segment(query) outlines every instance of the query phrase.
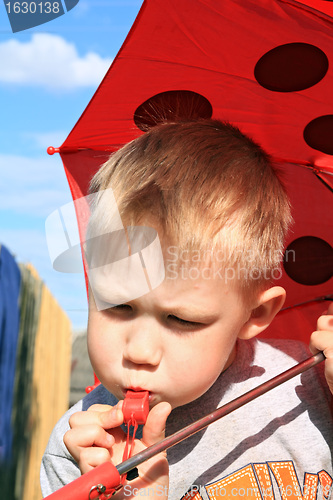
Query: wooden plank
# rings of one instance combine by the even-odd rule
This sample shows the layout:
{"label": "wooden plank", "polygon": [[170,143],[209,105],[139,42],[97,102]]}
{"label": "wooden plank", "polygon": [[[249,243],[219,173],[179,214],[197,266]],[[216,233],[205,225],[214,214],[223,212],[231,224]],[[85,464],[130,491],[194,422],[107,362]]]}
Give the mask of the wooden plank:
{"label": "wooden plank", "polygon": [[[47,287],[43,285],[38,327],[36,335],[33,374],[33,393],[31,413],[31,444],[28,457],[27,472],[25,479],[23,500],[39,500],[43,497],[40,488],[39,473],[42,456],[53,428],[60,417],[68,408],[70,384],[71,356],[71,326],[70,321],[66,314],[61,308]],[[37,279],[39,279],[36,271],[32,269]]]}

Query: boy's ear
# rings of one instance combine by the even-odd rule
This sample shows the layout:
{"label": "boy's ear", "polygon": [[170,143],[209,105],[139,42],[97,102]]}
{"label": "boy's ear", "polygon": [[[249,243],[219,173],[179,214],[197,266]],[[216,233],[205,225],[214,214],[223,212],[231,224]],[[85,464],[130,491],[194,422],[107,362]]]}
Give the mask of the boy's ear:
{"label": "boy's ear", "polygon": [[274,286],[264,291],[259,295],[257,303],[258,304],[252,311],[250,318],[243,326],[238,336],[240,339],[249,339],[257,335],[267,328],[275,316],[283,306],[286,296],[285,290],[279,286]]}

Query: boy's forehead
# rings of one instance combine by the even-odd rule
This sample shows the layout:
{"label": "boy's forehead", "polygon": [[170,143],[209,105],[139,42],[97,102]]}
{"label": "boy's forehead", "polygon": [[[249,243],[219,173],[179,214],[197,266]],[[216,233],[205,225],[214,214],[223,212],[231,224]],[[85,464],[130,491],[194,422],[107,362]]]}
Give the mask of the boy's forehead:
{"label": "boy's forehead", "polygon": [[234,265],[227,250],[222,248],[182,248],[175,245],[165,245],[162,240],[162,250],[163,254],[166,278],[172,279],[176,273],[181,279],[185,276],[193,281],[197,278],[201,277],[205,280],[211,280],[215,281],[221,278],[227,277],[230,273],[228,269],[233,269]]}
{"label": "boy's forehead", "polygon": [[234,280],[224,280],[223,268],[215,267],[209,254],[205,255],[186,251],[179,252],[176,246],[163,246],[163,251],[159,256],[156,251],[149,254],[143,251],[141,257],[138,251],[126,259],[92,269],[88,273],[90,287],[97,309],[102,310],[117,305],[145,298],[152,301],[162,309],[187,310],[189,315],[194,309],[210,315],[216,314],[220,308],[221,300],[228,295],[232,295],[237,303],[241,303],[241,293],[234,287]]}
{"label": "boy's forehead", "polygon": [[201,248],[197,245],[182,247],[168,237],[161,227],[150,219],[142,221],[146,225],[134,226],[126,226],[114,231],[107,230],[102,234],[92,233],[93,237],[87,241],[86,254],[89,284],[98,310],[106,309],[113,305],[123,304],[136,299],[153,291],[164,282],[164,292],[169,291],[171,296],[175,293],[186,293],[188,298],[198,288],[205,288],[206,294],[210,295],[210,290],[222,289],[225,284],[229,290],[235,283],[233,269],[225,266],[228,259],[225,249]]}
{"label": "boy's forehead", "polygon": [[[223,308],[227,299],[229,305],[240,308],[242,303],[241,296],[231,283],[225,283],[218,277],[212,275],[208,276],[192,272],[188,274],[182,272],[174,273],[170,272],[166,274],[162,282],[155,288],[146,287],[136,273],[136,289],[132,285],[125,274],[119,275],[119,279],[115,281],[113,273],[105,272],[100,270],[90,287],[96,306],[98,310],[108,309],[114,305],[126,303],[139,304],[147,309],[156,308],[162,311],[170,311],[174,314],[184,315],[195,317],[196,313],[207,318],[218,315]],[[198,267],[186,269],[200,269]]]}

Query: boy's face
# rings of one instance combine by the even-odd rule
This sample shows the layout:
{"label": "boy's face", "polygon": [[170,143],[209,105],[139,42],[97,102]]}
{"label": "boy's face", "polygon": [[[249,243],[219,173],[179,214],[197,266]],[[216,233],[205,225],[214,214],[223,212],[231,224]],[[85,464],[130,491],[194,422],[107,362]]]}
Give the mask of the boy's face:
{"label": "boy's face", "polygon": [[90,299],[88,329],[88,347],[91,360],[95,372],[104,386],[118,398],[123,399],[127,389],[146,390],[150,392],[150,406],[162,401],[168,401],[173,408],[186,404],[198,398],[210,388],[222,371],[230,365],[235,354],[235,343],[240,331],[251,315],[250,309],[244,305],[239,291],[218,277],[205,279],[201,276],[195,279],[183,279],[179,276],[175,279],[165,279],[161,285],[146,295],[122,305],[101,311],[97,310],[92,294]]}

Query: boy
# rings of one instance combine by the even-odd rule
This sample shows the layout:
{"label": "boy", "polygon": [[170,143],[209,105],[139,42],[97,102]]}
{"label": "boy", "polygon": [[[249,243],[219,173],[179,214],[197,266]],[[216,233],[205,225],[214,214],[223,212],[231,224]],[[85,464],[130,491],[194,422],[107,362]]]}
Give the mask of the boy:
{"label": "boy", "polygon": [[[148,293],[126,300],[126,278],[115,287],[106,267],[95,273],[90,285],[88,348],[93,368],[102,384],[69,411],[56,426],[43,459],[41,477],[43,494],[47,495],[105,461],[121,463],[126,437],[122,427],[121,401],[128,389],[149,391],[151,409],[140,439],[135,440],[135,453],[203,416],[307,357],[307,349],[302,344],[290,341],[259,341],[254,338],[268,326],[285,301],[285,290],[271,283],[280,264],[284,239],[291,219],[288,198],[266,154],[235,127],[215,120],[194,121],[158,125],[114,154],[93,179],[90,190],[98,196],[90,224],[93,233],[98,234],[102,227],[112,232],[115,218],[106,211],[104,191],[111,187],[124,226],[149,226],[158,232],[164,258],[165,280]],[[124,485],[117,498],[153,495],[179,499],[188,492],[188,498],[204,499],[225,496],[268,498],[277,493],[283,498],[304,496],[315,499],[320,487],[326,499],[332,482],[332,420],[329,407],[330,396],[318,370],[312,370],[252,402],[171,449],[141,465],[138,478]],[[312,350],[325,350],[327,381],[332,383],[333,311],[332,307],[318,320],[318,330],[312,336]],[[87,250],[87,259],[92,261],[95,249]]]}

